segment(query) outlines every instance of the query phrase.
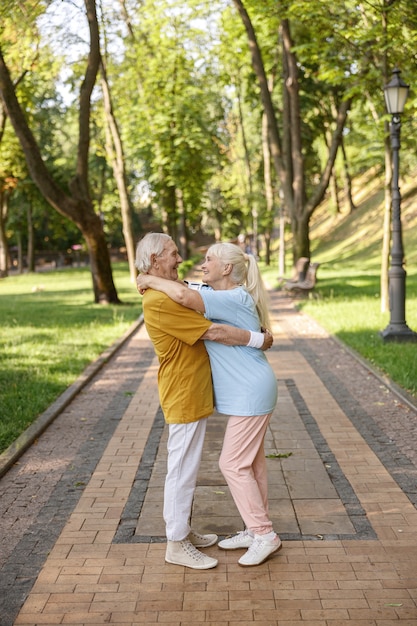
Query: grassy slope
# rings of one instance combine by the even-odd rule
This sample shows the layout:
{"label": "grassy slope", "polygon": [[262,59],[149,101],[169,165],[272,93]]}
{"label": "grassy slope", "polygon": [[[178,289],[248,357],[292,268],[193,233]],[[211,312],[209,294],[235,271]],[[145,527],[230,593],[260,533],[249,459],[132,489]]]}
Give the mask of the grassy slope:
{"label": "grassy slope", "polygon": [[[312,260],[321,263],[318,273],[318,283],[313,296],[300,302],[299,306],[322,324],[325,328],[367,359],[378,369],[417,397],[417,344],[398,344],[384,343],[379,335],[389,322],[389,312],[381,313],[380,282],[381,253],[384,207],[383,181],[371,172],[354,182],[354,199],[357,209],[351,214],[331,214],[327,202],[323,205],[314,217],[311,224]],[[402,182],[402,223],[407,275],[406,282],[406,322],[411,329],[417,331],[417,199],[414,181],[412,177]]]}
{"label": "grassy slope", "polygon": [[[351,215],[344,213],[331,215],[327,201],[313,218],[311,227],[312,255],[315,260],[342,271],[346,268],[367,271],[380,271],[384,205],[383,180],[372,171],[354,181],[353,192],[356,209]],[[414,177],[402,182],[402,201],[401,206],[403,234],[407,271],[417,272],[417,190]]]}

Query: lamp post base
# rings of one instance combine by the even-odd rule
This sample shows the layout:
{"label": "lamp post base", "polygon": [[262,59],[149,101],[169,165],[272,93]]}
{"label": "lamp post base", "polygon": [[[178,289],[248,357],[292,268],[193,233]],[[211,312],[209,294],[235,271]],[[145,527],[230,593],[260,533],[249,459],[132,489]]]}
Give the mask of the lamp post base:
{"label": "lamp post base", "polygon": [[382,338],[385,342],[417,342],[417,332],[412,331],[406,324],[389,324],[384,330],[379,333]]}

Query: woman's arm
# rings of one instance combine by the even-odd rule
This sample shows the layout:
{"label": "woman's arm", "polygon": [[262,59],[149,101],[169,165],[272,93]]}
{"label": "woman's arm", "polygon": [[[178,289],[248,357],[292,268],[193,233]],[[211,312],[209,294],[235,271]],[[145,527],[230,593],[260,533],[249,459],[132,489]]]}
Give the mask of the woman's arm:
{"label": "woman's arm", "polygon": [[[137,276],[137,287],[139,292],[143,294],[148,287],[164,293],[175,302],[186,307],[204,314],[205,308],[203,300],[199,292],[193,289],[187,288],[183,282],[170,280],[148,274],[141,274]],[[242,345],[250,345],[258,348],[264,351],[268,350],[273,345],[273,338],[269,331],[262,333],[258,333],[223,324],[219,324],[213,323],[200,339],[213,341],[231,346]],[[251,343],[252,334],[255,338],[256,346]]]}
{"label": "woman's arm", "polygon": [[205,306],[202,298],[198,291],[186,287],[184,283],[166,279],[148,274],[141,274],[137,276],[137,287],[139,292],[143,293],[148,287],[164,293],[175,302],[188,308],[201,313],[205,313]]}
{"label": "woman's arm", "polygon": [[[252,345],[252,347],[257,347],[263,351],[265,351],[272,347],[273,341],[273,335],[267,331],[264,333],[251,333],[251,331],[223,324],[219,324],[213,323],[210,327],[200,338],[204,340],[208,340],[230,346],[242,345],[246,346],[250,344],[251,335],[255,335],[257,345]],[[263,344],[261,345],[262,340],[263,340]]]}

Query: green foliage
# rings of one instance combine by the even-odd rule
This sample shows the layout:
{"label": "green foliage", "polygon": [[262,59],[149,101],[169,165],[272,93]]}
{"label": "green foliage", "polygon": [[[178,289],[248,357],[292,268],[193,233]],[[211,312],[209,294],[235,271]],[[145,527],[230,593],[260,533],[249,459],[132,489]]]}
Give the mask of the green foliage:
{"label": "green foliage", "polygon": [[[91,303],[91,276],[88,268],[81,268],[9,277],[0,281],[0,344],[2,348],[0,356],[0,452],[13,442],[66,388],[72,384],[89,364],[97,359],[100,354],[124,334],[141,313],[141,299],[130,279],[127,263],[118,263],[113,266],[114,277],[118,292],[124,304],[104,306]],[[182,264],[178,272],[182,278],[198,259],[194,258]]]}
{"label": "green foliage", "polygon": [[181,11],[172,10],[172,3],[161,2],[157,5],[137,7],[137,11],[131,13],[132,37],[125,40],[126,54],[114,77],[114,93],[121,106],[128,100],[128,109],[121,111],[124,141],[131,161],[139,165],[138,177],[147,180],[152,187],[155,200],[152,209],[161,222],[165,221],[170,229],[179,220],[179,212],[177,190],[181,192],[188,227],[192,228],[198,222],[201,209],[201,200],[205,186],[219,157],[217,136],[222,114],[221,100],[215,85],[215,76],[205,57],[208,34],[197,23],[193,6],[183,6]]}
{"label": "green foliage", "polygon": [[[379,283],[379,272],[372,268],[372,262],[360,269],[362,264],[360,260],[345,263],[341,262],[320,265],[318,272],[318,283],[311,297],[298,300],[297,307],[315,319],[331,334],[339,339],[372,365],[380,374],[388,377],[417,398],[417,352],[415,343],[385,343],[379,334],[389,324],[389,314],[380,312]],[[406,320],[409,327],[417,333],[417,272],[415,268],[407,276]],[[275,266],[263,272],[270,285],[274,283]],[[320,246],[315,257],[320,260]]]}
{"label": "green foliage", "polygon": [[[383,196],[381,192],[382,180],[371,171],[355,181],[355,200],[358,206],[352,214],[329,215],[324,205],[312,224],[312,260],[320,263],[317,285],[310,297],[299,300],[297,306],[318,321],[330,334],[334,335],[368,361],[380,372],[417,397],[417,352],[415,343],[385,343],[379,334],[389,324],[389,312],[381,312],[380,283],[381,244],[383,224]],[[411,329],[417,332],[417,215],[415,209],[415,196],[414,175],[403,181],[402,222],[404,246],[406,261],[406,322]],[[262,272],[270,286],[278,285],[276,265]]]}
{"label": "green foliage", "polygon": [[130,282],[129,273],[126,264],[120,264],[114,267],[115,282],[125,306],[102,306],[91,303],[91,277],[89,269],[74,269],[10,277],[0,281],[0,343],[2,347],[0,358],[0,451],[6,447],[79,376],[84,369],[125,332],[141,312],[141,301],[134,286]]}
{"label": "green foliage", "polygon": [[[102,52],[105,57],[115,114],[123,137],[128,184],[135,207],[135,226],[143,218],[148,228],[163,224],[175,232],[180,220],[177,191],[181,191],[188,232],[230,237],[252,229],[256,220],[260,232],[270,224],[266,209],[261,134],[262,107],[244,27],[232,2],[163,0],[152,3],[124,3],[124,14],[117,3],[105,0],[97,4],[102,28]],[[417,79],[414,57],[417,36],[415,8],[412,2],[357,3],[353,0],[288,0],[282,4],[273,0],[245,0],[258,40],[271,89],[280,131],[284,123],[283,72],[279,28],[282,18],[289,18],[298,62],[302,132],[302,148],[307,196],[315,189],[328,154],[328,137],[334,125],[334,111],[343,96],[354,96],[344,138],[350,174],[356,175],[368,169],[384,167],[384,106],[382,86],[394,64],[401,67],[404,79],[413,84]],[[78,111],[78,91],[88,49],[88,31],[81,3],[62,0],[20,2],[11,0],[1,7],[0,42],[14,80],[19,82],[18,92],[46,161],[64,189],[68,187],[75,160]],[[32,209],[38,249],[65,248],[79,241],[76,229],[31,192],[28,173],[11,126],[7,123],[0,147],[0,180],[14,180],[7,226],[8,242],[14,245],[18,236],[26,246],[26,216],[28,204]],[[96,211],[103,216],[106,234],[112,247],[123,245],[119,201],[107,150],[102,95],[98,82],[94,93],[91,127],[89,186]],[[403,121],[401,165],[404,171],[415,168],[416,91],[411,91]],[[340,155],[334,170],[341,184],[345,166]],[[327,233],[324,247],[332,237],[344,237],[340,227],[337,233]],[[280,181],[274,179],[276,213]],[[144,187],[150,190],[147,197],[139,192]]]}
{"label": "green foliage", "polygon": [[[262,105],[253,71],[245,29],[232,3],[222,2],[165,0],[155,3],[125,3],[123,12],[110,0],[97,3],[102,26],[103,48],[115,112],[123,138],[128,185],[136,205],[136,222],[144,204],[148,207],[144,218],[174,227],[180,219],[175,189],[181,190],[188,230],[204,229],[231,237],[252,228],[255,214],[261,231],[268,223],[265,206],[261,133]],[[244,1],[253,23],[273,95],[280,129],[283,118],[282,64],[279,25],[283,17],[290,20],[300,79],[303,155],[308,195],[315,187],[327,155],[327,140],[334,123],[334,109],[345,94],[355,97],[344,137],[350,170],[353,175],[375,165],[383,167],[384,109],[382,90],[385,69],[399,63],[405,78],[413,84],[416,74],[413,62],[416,39],[416,17],[411,3],[369,4],[338,0],[330,4],[322,0]],[[20,2],[12,1],[2,8],[3,23],[0,38],[15,80],[22,78],[18,92],[39,140],[44,157],[65,188],[74,163],[77,116],[77,95],[88,46],[87,22],[79,4],[61,0]],[[97,212],[103,214],[106,232],[112,245],[121,245],[122,236],[119,201],[106,146],[102,96],[98,84],[93,103],[90,155],[90,190]],[[6,174],[26,178],[16,141],[9,136],[0,156],[0,163],[14,162]],[[411,115],[417,105],[414,93],[410,95],[403,142],[405,149],[413,140],[417,116]],[[403,167],[414,167],[413,149],[404,151]],[[145,183],[152,192],[143,204],[139,189]],[[340,158],[334,171],[341,176],[344,168]],[[10,230],[14,232],[13,219],[10,215]],[[273,180],[277,193],[280,181]],[[44,234],[51,241],[50,231]]]}
{"label": "green foliage", "polygon": [[[323,266],[320,270],[320,281],[316,299],[312,299],[301,303],[300,307],[320,322],[329,332],[337,337],[376,367],[380,372],[385,374],[402,387],[417,396],[417,357],[416,344],[383,342],[379,333],[389,324],[389,315],[380,313],[379,286],[379,277],[377,273],[356,274],[350,268],[335,272]],[[410,328],[417,331],[417,273],[407,275],[406,321]]]}

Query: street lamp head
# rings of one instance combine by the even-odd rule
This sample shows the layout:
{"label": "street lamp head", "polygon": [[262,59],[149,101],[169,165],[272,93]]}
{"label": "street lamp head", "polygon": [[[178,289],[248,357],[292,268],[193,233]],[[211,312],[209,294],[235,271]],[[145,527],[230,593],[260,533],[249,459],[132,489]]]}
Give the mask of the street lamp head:
{"label": "street lamp head", "polygon": [[384,88],[384,93],[387,110],[391,115],[399,115],[403,113],[409,90],[409,86],[400,78],[400,70],[396,67],[392,72],[392,77],[389,83]]}

